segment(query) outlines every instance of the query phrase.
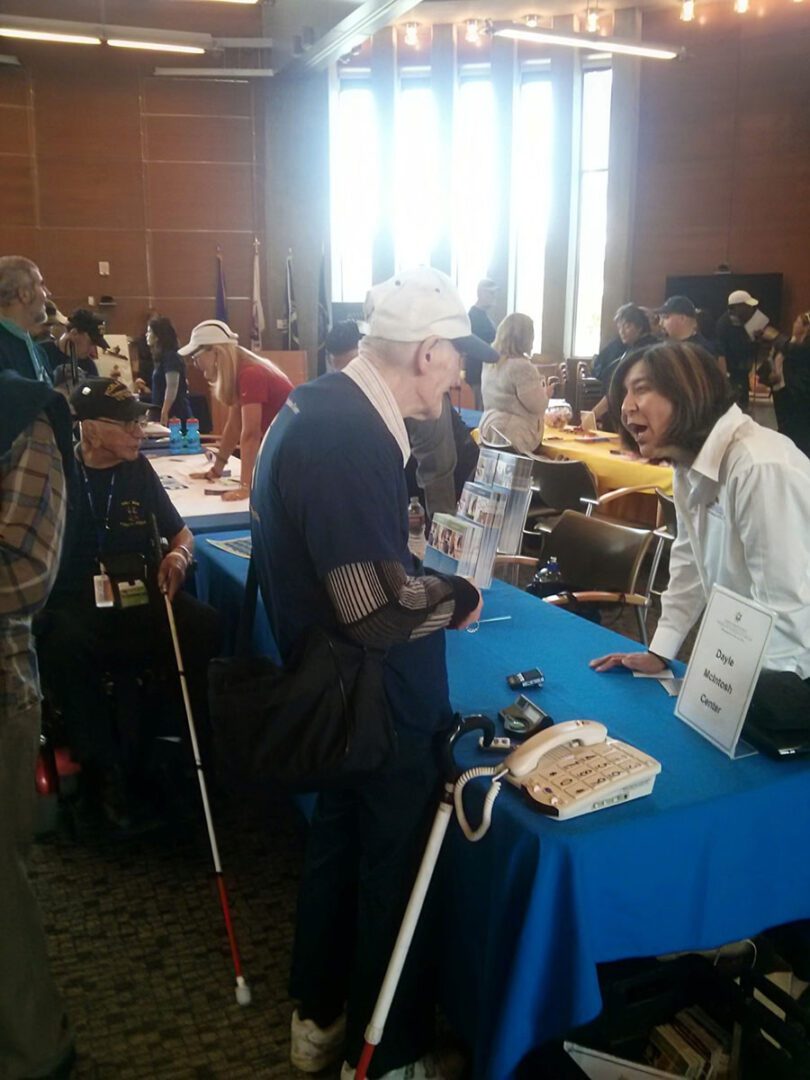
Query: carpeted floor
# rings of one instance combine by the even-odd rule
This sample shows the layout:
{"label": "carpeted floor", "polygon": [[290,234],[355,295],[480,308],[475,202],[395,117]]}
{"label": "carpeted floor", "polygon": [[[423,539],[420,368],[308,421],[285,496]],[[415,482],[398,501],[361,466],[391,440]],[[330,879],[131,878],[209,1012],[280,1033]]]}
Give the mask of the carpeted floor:
{"label": "carpeted floor", "polygon": [[80,843],[61,837],[35,846],[31,875],[46,919],[54,973],[76,1030],[79,1055],[75,1076],[96,1080],[201,1080],[211,1078],[287,1078],[297,1074],[288,1061],[289,1013],[286,984],[293,930],[296,887],[303,847],[303,831],[296,813],[286,802],[236,804],[220,802],[216,808],[222,857],[244,969],[253,993],[253,1003],[246,1009],[235,1004],[233,970],[213,878],[204,828],[194,828],[183,837],[152,833],[139,839],[111,840],[101,835],[82,836]]}
{"label": "carpeted floor", "polygon": [[[245,800],[215,799],[214,812],[237,937],[254,1001],[246,1009],[235,1004],[233,970],[211,868],[211,859],[201,814],[192,828],[181,835],[154,834],[115,840],[94,829],[75,838],[60,834],[34,846],[31,865],[32,878],[43,911],[51,947],[53,969],[77,1035],[79,1058],[75,1076],[88,1080],[257,1080],[302,1077],[289,1063],[289,1003],[287,979],[294,924],[295,900],[305,835],[301,817],[285,798]],[[607,615],[606,625],[637,639],[635,616],[627,610]]]}

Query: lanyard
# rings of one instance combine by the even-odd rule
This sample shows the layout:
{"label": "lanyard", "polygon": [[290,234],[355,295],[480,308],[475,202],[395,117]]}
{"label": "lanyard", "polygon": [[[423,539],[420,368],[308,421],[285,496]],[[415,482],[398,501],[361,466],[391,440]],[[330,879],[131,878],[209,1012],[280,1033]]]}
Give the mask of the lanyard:
{"label": "lanyard", "polygon": [[80,469],[84,483],[87,498],[96,529],[99,555],[101,554],[106,536],[110,530],[110,513],[116,478],[116,469],[111,470],[111,474],[103,523],[101,523],[94,502],[91,488],[84,464],[80,462]]}

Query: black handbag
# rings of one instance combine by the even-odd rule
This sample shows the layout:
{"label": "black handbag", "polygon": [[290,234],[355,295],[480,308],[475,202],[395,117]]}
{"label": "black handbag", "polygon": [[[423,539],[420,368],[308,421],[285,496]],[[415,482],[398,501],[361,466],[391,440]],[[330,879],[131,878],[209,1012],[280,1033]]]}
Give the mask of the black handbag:
{"label": "black handbag", "polygon": [[383,652],[362,647],[318,626],[306,631],[284,668],[269,658],[248,656],[257,595],[255,567],[251,558],[235,657],[214,659],[209,666],[208,690],[214,749],[218,774],[226,784],[278,782],[291,789],[307,791],[344,783],[385,764],[396,749],[396,735],[383,683]]}

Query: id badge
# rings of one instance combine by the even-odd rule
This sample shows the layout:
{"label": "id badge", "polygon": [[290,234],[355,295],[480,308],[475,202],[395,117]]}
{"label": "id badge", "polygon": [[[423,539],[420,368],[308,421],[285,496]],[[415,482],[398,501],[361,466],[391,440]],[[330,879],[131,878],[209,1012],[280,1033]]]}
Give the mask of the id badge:
{"label": "id badge", "polygon": [[110,608],[114,606],[114,596],[111,579],[107,573],[102,571],[93,576],[95,606],[98,608]]}
{"label": "id badge", "polygon": [[145,605],[149,603],[149,597],[145,582],[138,579],[128,581],[118,581],[117,586],[120,602],[120,607],[123,609],[141,606]]}

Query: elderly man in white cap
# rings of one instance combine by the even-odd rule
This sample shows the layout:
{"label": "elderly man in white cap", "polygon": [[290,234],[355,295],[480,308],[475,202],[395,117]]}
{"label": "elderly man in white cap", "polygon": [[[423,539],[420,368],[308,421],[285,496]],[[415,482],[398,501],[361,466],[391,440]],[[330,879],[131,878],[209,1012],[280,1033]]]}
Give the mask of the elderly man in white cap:
{"label": "elderly man in white cap", "polygon": [[735,290],[728,296],[728,309],[717,322],[715,337],[721,369],[727,374],[735,392],[737,403],[745,412],[749,409],[749,380],[751,368],[756,355],[756,341],[754,333],[749,334],[746,326],[758,310],[758,300],[745,290]]}
{"label": "elderly man in white cap", "polygon": [[[344,1057],[342,1080],[353,1079],[368,1023],[402,917],[440,789],[437,746],[451,725],[443,630],[463,628],[478,617],[482,600],[476,588],[462,578],[419,574],[408,549],[408,503],[404,467],[411,453],[404,418],[438,419],[447,390],[457,383],[463,354],[492,360],[491,349],[473,334],[462,300],[448,277],[435,269],[424,268],[402,273],[371,290],[366,300],[366,325],[358,356],[342,370],[295,389],[266,437],[257,462],[252,493],[253,547],[259,582],[282,656],[289,656],[297,640],[314,625],[340,631],[358,643],[384,650],[384,688],[399,740],[395,758],[354,785],[321,793],[312,823],[299,903],[290,990],[297,1004],[292,1020],[291,1061],[302,1070],[316,1073]],[[429,941],[418,933],[373,1064],[372,1077],[425,1079],[442,1075],[430,1054],[435,1003],[428,989]]]}

